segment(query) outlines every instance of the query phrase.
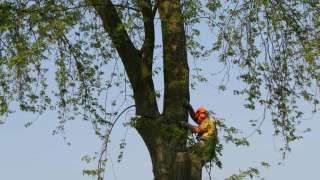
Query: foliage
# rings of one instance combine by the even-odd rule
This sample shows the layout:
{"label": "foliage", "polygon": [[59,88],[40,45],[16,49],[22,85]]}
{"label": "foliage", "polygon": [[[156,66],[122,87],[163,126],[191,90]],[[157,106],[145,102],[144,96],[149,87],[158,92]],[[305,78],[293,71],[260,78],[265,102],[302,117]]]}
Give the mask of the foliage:
{"label": "foliage", "polygon": [[283,151],[290,151],[289,143],[302,137],[297,132],[296,125],[300,123],[304,111],[307,111],[300,106],[302,100],[312,103],[316,112],[319,101],[317,94],[319,87],[319,48],[319,3],[312,1],[298,1],[230,1],[230,6],[222,8],[219,17],[211,24],[219,29],[217,40],[214,44],[213,49],[220,52],[220,61],[227,64],[232,64],[240,68],[241,72],[238,78],[248,85],[243,89],[233,91],[237,95],[245,95],[247,101],[246,108],[251,109],[255,109],[258,104],[266,109],[271,115],[271,119],[275,128],[274,135],[281,135],[285,143]]}
{"label": "foliage", "polygon": [[[41,114],[47,111],[57,111],[59,120],[57,128],[54,133],[63,132],[65,123],[70,120],[81,119],[91,122],[96,134],[105,144],[117,119],[117,112],[127,103],[132,101],[132,90],[125,70],[119,63],[119,55],[104,28],[101,20],[93,7],[83,0],[58,0],[44,1],[22,0],[5,0],[0,3],[0,117],[7,116],[18,108],[23,111]],[[300,106],[307,102],[314,106],[313,113],[318,110],[319,99],[318,94],[320,78],[320,27],[320,7],[319,2],[311,0],[276,1],[272,0],[181,0],[188,52],[195,59],[207,59],[213,54],[219,54],[219,62],[226,66],[227,73],[234,73],[245,85],[244,89],[235,89],[233,94],[245,97],[247,109],[265,108],[274,126],[274,135],[279,136],[284,140],[283,153],[290,151],[290,143],[303,137],[297,133],[298,126],[301,122],[305,109]],[[112,28],[124,28],[135,46],[141,54],[145,37],[143,16],[140,8],[142,0],[114,0],[114,5],[123,23],[121,27]],[[220,123],[220,129],[224,131],[223,140],[239,145],[250,145],[246,138],[236,138],[237,129]],[[202,33],[198,26],[207,24],[217,36],[212,41],[213,47],[206,47],[200,40]],[[197,82],[207,82],[210,77],[203,75],[202,69],[196,66],[191,72],[192,82],[190,86],[194,89]],[[161,67],[153,67],[153,77],[160,75]],[[254,168],[241,174],[257,174]],[[109,97],[110,91],[118,92],[118,97]],[[157,10],[157,1],[150,1],[155,10]],[[218,87],[222,91],[226,90],[226,85],[222,84]],[[97,174],[97,172],[88,170],[87,174]],[[155,56],[153,62],[159,61],[159,57]],[[157,97],[163,96],[158,89]],[[158,14],[154,20],[160,19]],[[230,72],[232,66],[235,70]],[[159,44],[155,49],[163,45]],[[112,111],[108,109],[119,109]]]}
{"label": "foliage", "polygon": [[[1,69],[0,73],[1,115],[6,115],[11,112],[10,105],[13,102],[17,102],[21,110],[40,114],[47,110],[55,110],[59,112],[59,124],[55,133],[64,129],[64,123],[68,120],[72,120],[81,115],[84,120],[90,120],[98,135],[101,135],[99,124],[103,126],[111,124],[106,120],[116,114],[106,112],[106,105],[101,103],[101,96],[105,93],[114,85],[118,87],[123,84],[128,83],[122,81],[124,74],[120,72],[116,72],[117,63],[114,63],[114,67],[111,71],[109,80],[104,76],[106,72],[103,68],[112,60],[117,61],[117,57],[106,35],[101,28],[100,20],[93,15],[93,11],[88,8],[83,2],[73,1],[6,1],[0,4],[1,21],[0,36],[1,41],[0,46],[0,59]],[[55,72],[54,80],[47,75]]]}
{"label": "foliage", "polygon": [[[239,173],[238,174],[234,174],[227,178],[225,179],[228,180],[242,180],[247,179],[247,177],[251,179],[255,177],[256,178],[260,178],[260,173],[259,169],[254,167],[251,167],[246,170],[239,170]],[[269,164],[265,162],[261,162],[261,166],[265,168],[269,168],[270,166]],[[261,180],[265,179],[263,178],[261,178]]]}
{"label": "foliage", "polygon": [[[243,96],[246,100],[245,108],[252,110],[263,108],[267,111],[275,129],[274,136],[280,136],[284,140],[283,153],[290,151],[290,142],[303,138],[297,130],[304,113],[308,111],[313,113],[318,110],[319,98],[318,94],[320,71],[319,57],[320,53],[319,24],[320,26],[319,7],[319,2],[297,0],[293,1],[247,0],[234,0],[220,1],[215,0],[211,1],[193,1],[188,9],[193,9],[186,13],[192,21],[187,21],[190,29],[189,52],[196,59],[208,57],[208,54],[215,53],[219,54],[219,61],[226,66],[227,79],[230,73],[245,84],[244,89],[235,89],[233,94]],[[204,23],[208,25],[216,35],[212,48],[207,50],[197,38],[201,33],[195,25]],[[205,81],[209,78],[201,76],[202,69],[198,67],[193,70],[197,74],[192,76],[199,81]],[[314,108],[309,110],[304,108],[305,102],[312,104]],[[226,84],[220,84],[218,90],[225,91]]]}

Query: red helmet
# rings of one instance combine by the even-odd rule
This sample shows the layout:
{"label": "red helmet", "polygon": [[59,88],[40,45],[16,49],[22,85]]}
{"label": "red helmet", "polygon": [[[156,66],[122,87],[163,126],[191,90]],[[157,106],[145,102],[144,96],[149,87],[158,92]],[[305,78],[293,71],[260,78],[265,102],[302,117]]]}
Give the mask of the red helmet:
{"label": "red helmet", "polygon": [[196,119],[197,117],[198,122],[200,122],[208,117],[208,113],[206,109],[203,107],[199,107],[196,112],[195,115]]}

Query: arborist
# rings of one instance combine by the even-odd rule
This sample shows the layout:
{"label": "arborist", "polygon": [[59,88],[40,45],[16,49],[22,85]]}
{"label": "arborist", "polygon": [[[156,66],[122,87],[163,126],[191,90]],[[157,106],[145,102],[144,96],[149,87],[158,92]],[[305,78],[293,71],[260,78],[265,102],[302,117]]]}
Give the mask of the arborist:
{"label": "arborist", "polygon": [[213,159],[215,155],[215,148],[217,141],[217,136],[216,121],[212,118],[209,116],[209,112],[203,107],[199,107],[196,112],[195,112],[190,104],[188,104],[185,106],[193,120],[197,125],[192,125],[188,123],[184,122],[181,124],[185,127],[186,127],[192,131],[192,133],[198,134],[197,135],[197,142],[194,147],[194,151],[202,160],[205,163]]}

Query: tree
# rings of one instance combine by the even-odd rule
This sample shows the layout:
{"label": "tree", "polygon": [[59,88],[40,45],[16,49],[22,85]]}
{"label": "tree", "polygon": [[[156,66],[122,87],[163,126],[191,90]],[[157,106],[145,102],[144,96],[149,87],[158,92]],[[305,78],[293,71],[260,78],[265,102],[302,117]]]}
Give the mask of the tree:
{"label": "tree", "polygon": [[[189,78],[188,53],[195,58],[204,58],[214,52],[219,53],[221,63],[240,68],[241,72],[238,77],[247,85],[243,90],[234,90],[235,94],[245,96],[248,103],[244,105],[249,109],[264,107],[270,114],[275,128],[274,135],[283,137],[284,141],[283,153],[290,151],[290,142],[302,138],[295,130],[303,114],[299,107],[299,101],[304,100],[313,103],[316,111],[319,103],[316,94],[313,90],[319,88],[320,70],[319,57],[320,51],[319,28],[320,22],[319,3],[311,0],[279,1],[256,0],[230,1],[225,2],[198,0],[194,1],[184,0],[129,0],[125,1],[97,0],[68,0],[32,1],[28,0],[0,2],[0,69],[0,115],[5,116],[13,112],[10,105],[15,101],[21,110],[41,114],[49,109],[58,110],[60,122],[57,130],[63,131],[65,121],[82,115],[83,120],[91,120],[96,133],[107,145],[110,132],[115,122],[107,119],[118,114],[109,112],[101,97],[114,85],[118,87],[130,84],[136,112],[131,124],[141,135],[150,153],[155,180],[182,179],[201,179],[201,167],[194,162],[190,153],[183,153],[187,145],[188,133],[178,125],[180,121],[187,121],[188,115],[184,105],[189,102]],[[154,53],[156,48],[155,42],[156,32],[155,20],[160,20],[162,37],[164,86],[163,97],[163,112],[159,112],[157,101],[159,93],[155,90],[153,78],[157,70],[153,65],[156,60]],[[201,34],[196,25],[206,23],[217,35],[212,48],[207,49],[194,38]],[[126,74],[114,71],[111,77],[119,77],[121,81],[108,81],[104,75],[110,61],[121,59]],[[48,89],[48,79],[46,72],[55,70],[55,80],[58,88],[52,94]],[[234,128],[229,129],[221,123],[221,127],[228,134],[227,139],[239,144],[246,144],[246,140],[233,138]],[[98,171],[86,171],[100,177],[105,161],[101,156]],[[54,59],[55,69],[49,69],[47,63]],[[205,82],[205,77],[198,74],[194,78]],[[221,84],[220,89],[226,88]]]}

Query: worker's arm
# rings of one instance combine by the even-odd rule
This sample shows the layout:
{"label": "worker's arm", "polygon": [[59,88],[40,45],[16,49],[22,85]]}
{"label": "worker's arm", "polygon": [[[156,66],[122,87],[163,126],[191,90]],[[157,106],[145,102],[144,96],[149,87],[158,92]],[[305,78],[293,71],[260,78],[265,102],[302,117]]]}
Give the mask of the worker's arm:
{"label": "worker's arm", "polygon": [[187,105],[185,106],[189,113],[191,118],[192,118],[193,121],[197,123],[197,120],[195,116],[195,113],[192,106],[188,103],[189,104],[185,104]]}
{"label": "worker's arm", "polygon": [[190,124],[188,124],[188,128],[192,131],[192,133],[202,134],[208,131],[207,130],[207,129],[200,126],[194,126]]}
{"label": "worker's arm", "polygon": [[179,123],[182,127],[185,127],[191,130],[192,132],[193,133],[202,134],[208,131],[208,128],[204,126],[199,125],[199,126],[192,125],[186,122],[182,121]]}

